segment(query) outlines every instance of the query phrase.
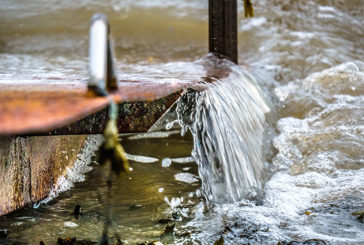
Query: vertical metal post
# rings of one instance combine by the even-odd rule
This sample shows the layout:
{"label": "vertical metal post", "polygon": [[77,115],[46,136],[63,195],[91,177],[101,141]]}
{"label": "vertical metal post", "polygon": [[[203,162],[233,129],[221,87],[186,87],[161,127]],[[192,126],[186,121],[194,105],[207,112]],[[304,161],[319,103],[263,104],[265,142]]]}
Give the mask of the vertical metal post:
{"label": "vertical metal post", "polygon": [[234,62],[238,64],[237,49],[237,0],[209,0],[209,52],[219,53],[226,56]]}
{"label": "vertical metal post", "polygon": [[89,54],[89,80],[88,87],[95,92],[100,95],[104,95],[105,91],[111,91],[117,89],[117,83],[115,75],[114,66],[114,51],[112,45],[112,40],[110,40],[110,29],[108,20],[106,15],[100,13],[96,13],[92,18],[90,27]]}

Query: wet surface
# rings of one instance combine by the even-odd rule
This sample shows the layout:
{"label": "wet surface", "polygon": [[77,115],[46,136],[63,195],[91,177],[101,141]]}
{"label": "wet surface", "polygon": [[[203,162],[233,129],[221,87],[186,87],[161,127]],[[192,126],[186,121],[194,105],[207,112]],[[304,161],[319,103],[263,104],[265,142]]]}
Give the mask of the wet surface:
{"label": "wet surface", "polygon": [[[258,79],[263,90],[274,103],[278,119],[274,134],[270,135],[274,146],[267,158],[274,171],[263,188],[263,197],[259,203],[243,200],[233,203],[220,204],[207,211],[199,200],[187,209],[191,211],[191,222],[187,219],[176,225],[179,234],[186,232],[188,236],[175,237],[174,243],[194,243],[211,244],[223,237],[226,244],[248,243],[253,244],[287,244],[292,241],[319,244],[321,240],[329,244],[360,244],[364,242],[363,225],[353,213],[364,210],[363,137],[363,106],[364,8],[361,0],[345,1],[311,0],[303,1],[281,0],[253,1],[256,17],[249,19],[243,18],[242,3],[239,7],[239,61]],[[84,82],[87,77],[87,48],[88,22],[94,11],[102,11],[109,16],[116,47],[118,78],[127,80],[160,79],[159,81],[189,81],[203,76],[203,69],[193,61],[204,56],[207,51],[207,1],[190,0],[186,1],[110,1],[98,3],[85,0],[77,3],[63,1],[57,4],[45,1],[34,1],[25,5],[23,1],[8,1],[0,6],[0,63],[2,67],[0,81],[35,80],[55,83],[66,77],[69,81]],[[0,229],[11,226],[8,236],[24,241],[37,240],[47,231],[54,236],[81,236],[92,230],[91,239],[95,239],[100,235],[103,212],[93,191],[105,174],[98,166],[87,180],[52,203],[38,209],[28,209],[8,217],[6,223],[1,223]],[[157,239],[166,226],[153,223],[164,211],[169,210],[163,195],[155,192],[154,186],[161,188],[167,193],[167,185],[174,190],[168,194],[170,206],[178,206],[178,198],[195,189],[198,183],[189,184],[176,182],[174,175],[184,172],[183,168],[176,170],[173,162],[169,168],[162,168],[160,162],[138,165],[142,171],[134,166],[135,181],[129,188],[134,189],[133,195],[138,198],[123,196],[128,202],[116,208],[117,225],[124,231],[131,227],[133,232],[121,234],[130,242]],[[167,150],[164,139],[160,141],[139,140],[128,153],[153,157],[161,160],[159,155]],[[77,202],[72,202],[79,194],[84,201],[83,210],[88,220],[82,225],[65,214],[72,211]],[[170,158],[190,155],[194,143],[188,141],[188,151],[175,142],[176,147],[169,148],[174,153],[163,155]],[[131,200],[143,200],[151,207],[145,209],[134,206],[139,215],[133,215],[129,208],[135,204]],[[74,222],[82,228],[78,234],[73,228],[64,226],[64,222]],[[161,178],[164,184],[155,184],[159,177],[167,173],[172,174]],[[191,173],[196,175],[196,166],[190,163]],[[148,176],[156,176],[155,180],[148,182]],[[150,155],[147,149],[153,149]]]}
{"label": "wet surface", "polygon": [[[182,137],[175,134],[167,138],[129,140],[125,136],[122,141],[126,151],[131,154],[156,158],[156,162],[141,162],[144,158],[134,157],[135,161],[131,160],[130,164],[133,169],[129,175],[124,174],[114,179],[113,190],[114,195],[113,206],[113,213],[114,229],[123,239],[132,242],[138,242],[158,240],[167,224],[177,223],[185,215],[182,206],[189,207],[199,199],[195,197],[188,197],[199,188],[199,180],[197,176],[197,167],[195,162],[178,163],[173,161],[168,168],[162,166],[162,160],[166,158],[179,159],[190,156],[192,148],[192,141],[191,136]],[[108,177],[108,166],[102,166],[93,164],[94,170],[86,175],[87,181],[79,183],[70,191],[63,193],[55,199],[36,209],[28,208],[0,218],[0,226],[8,230],[7,242],[21,242],[29,244],[39,244],[39,241],[43,241],[47,244],[56,244],[56,238],[75,237],[79,240],[86,240],[97,242],[101,236],[105,218],[106,181]],[[185,178],[175,178],[179,173],[192,176],[197,179],[192,183]],[[76,204],[81,206],[81,215],[73,215]]]}

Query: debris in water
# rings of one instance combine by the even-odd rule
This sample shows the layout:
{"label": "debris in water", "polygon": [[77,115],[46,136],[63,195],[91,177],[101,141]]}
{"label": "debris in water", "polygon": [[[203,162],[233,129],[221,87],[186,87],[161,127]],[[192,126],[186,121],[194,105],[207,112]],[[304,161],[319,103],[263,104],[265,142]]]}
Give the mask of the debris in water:
{"label": "debris in water", "polygon": [[159,219],[157,223],[160,224],[166,224],[171,222],[174,221],[173,219],[169,218],[161,218],[163,219]]}
{"label": "debris in water", "polygon": [[303,242],[293,241],[288,242],[284,241],[282,242],[280,241],[276,244],[279,245],[324,245],[328,244],[324,241],[319,239],[310,239]]}
{"label": "debris in water", "polygon": [[153,63],[154,59],[154,58],[150,56],[150,58],[149,56],[147,60],[149,64]]}
{"label": "debris in water", "polygon": [[76,205],[74,210],[72,214],[77,220],[81,215],[83,215],[81,211],[81,206],[80,205]]}
{"label": "debris in water", "polygon": [[164,234],[167,235],[172,234],[174,232],[175,224],[171,224],[173,225],[167,225],[164,231]]}
{"label": "debris in water", "polygon": [[364,211],[356,211],[358,212],[353,212],[352,215],[357,216],[358,216],[357,219],[359,222],[364,223]]}
{"label": "debris in water", "polygon": [[138,243],[135,245],[162,245],[165,244],[158,241],[156,241],[150,242],[146,241],[142,243]]}
{"label": "debris in water", "polygon": [[162,241],[163,238],[164,239],[173,239],[175,224],[174,222],[173,224],[169,225],[166,226],[163,232],[160,237]]}
{"label": "debris in water", "polygon": [[100,244],[107,245],[111,244],[108,236],[109,228],[112,224],[112,203],[113,199],[112,186],[115,172],[118,176],[122,172],[129,173],[132,169],[129,164],[126,154],[118,139],[117,116],[118,115],[117,106],[113,100],[110,100],[109,111],[109,120],[107,124],[104,132],[104,136],[105,140],[100,149],[99,162],[101,164],[109,163],[110,166],[109,175],[107,182],[107,198],[106,211],[106,219],[104,224],[104,228],[101,239]]}
{"label": "debris in water", "polygon": [[58,238],[57,243],[57,245],[71,245],[75,244],[76,240],[76,238],[65,238],[67,239]]}
{"label": "debris in water", "polygon": [[324,245],[328,244],[324,241],[319,239],[310,239],[305,241],[304,240],[303,245]]}
{"label": "debris in water", "polygon": [[214,245],[224,245],[224,239],[222,235],[219,240],[218,238],[218,240],[214,242]]}
{"label": "debris in water", "polygon": [[143,205],[137,204],[132,205],[129,209],[131,210],[135,210],[143,208]]}
{"label": "debris in water", "polygon": [[121,238],[119,234],[117,233],[114,234],[116,239],[115,245],[125,245],[129,243],[126,242],[121,240]]}
{"label": "debris in water", "polygon": [[110,119],[105,128],[104,135],[105,140],[101,147],[98,163],[103,164],[109,161],[111,163],[112,169],[116,174],[120,174],[122,172],[129,172],[130,167],[128,161],[127,157],[123,148],[118,140],[118,130],[116,124],[116,120]]}
{"label": "debris in water", "polygon": [[181,219],[182,219],[180,214],[178,213],[180,212],[173,212],[172,215],[173,219],[176,220],[181,221]]}
{"label": "debris in water", "polygon": [[8,234],[8,231],[5,229],[0,229],[0,238],[6,238]]}
{"label": "debris in water", "polygon": [[232,233],[233,233],[232,229],[228,226],[225,226],[223,233],[225,234],[229,232]]}
{"label": "debris in water", "polygon": [[110,241],[108,233],[109,233],[109,227],[112,226],[112,205],[113,197],[112,188],[114,176],[115,172],[118,176],[122,172],[129,173],[132,169],[129,164],[125,151],[122,146],[119,142],[118,135],[117,121],[118,115],[118,107],[114,101],[110,98],[109,111],[109,120],[106,126],[104,133],[104,142],[100,148],[99,161],[97,161],[101,164],[109,163],[110,166],[109,175],[107,182],[107,194],[106,215],[106,219],[104,223],[104,227],[100,244],[105,245],[109,245]]}
{"label": "debris in water", "polygon": [[249,17],[254,17],[254,13],[253,4],[252,6],[251,0],[244,0],[244,15],[247,19]]}

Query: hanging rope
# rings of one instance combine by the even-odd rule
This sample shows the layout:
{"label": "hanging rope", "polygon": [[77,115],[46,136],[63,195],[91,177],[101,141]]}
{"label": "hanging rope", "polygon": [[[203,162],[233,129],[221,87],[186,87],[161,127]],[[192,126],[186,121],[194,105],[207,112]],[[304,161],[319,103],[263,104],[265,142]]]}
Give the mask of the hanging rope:
{"label": "hanging rope", "polygon": [[117,125],[118,113],[118,107],[111,95],[108,93],[107,89],[116,89],[117,85],[113,66],[114,60],[112,45],[110,38],[110,29],[108,20],[106,15],[99,13],[95,13],[91,20],[90,33],[89,58],[89,71],[90,77],[88,87],[89,91],[98,96],[106,97],[109,103],[108,112],[108,116],[109,118],[104,131],[104,141],[100,148],[99,153],[98,161],[101,165],[105,164],[109,164],[109,173],[107,181],[107,194],[104,229],[101,240],[99,244],[106,245],[111,244],[109,238],[109,228],[112,227],[112,211],[113,195],[112,188],[115,174],[120,175],[121,172],[129,172],[130,167],[124,150],[118,139],[118,129]]}
{"label": "hanging rope", "polygon": [[104,131],[104,142],[101,146],[99,156],[99,163],[104,164],[108,161],[111,165],[111,169],[114,173],[119,174],[123,172],[129,173],[129,164],[124,149],[120,143],[118,139],[117,116],[118,118],[118,107],[116,103],[110,98],[109,111],[109,121],[108,121]]}
{"label": "hanging rope", "polygon": [[[106,215],[103,232],[101,240],[99,244],[102,245],[107,245],[111,244],[108,235],[109,231],[109,227],[112,227],[112,210],[113,194],[112,189],[114,177],[114,173],[118,175],[122,172],[128,173],[130,168],[126,154],[123,148],[118,139],[118,130],[117,125],[118,111],[118,107],[112,98],[110,98],[109,107],[109,119],[105,128],[103,136],[104,136],[104,141],[100,148],[99,156],[98,161],[100,164],[104,164],[108,163],[110,167],[109,172],[107,183]],[[108,94],[104,90],[103,93]]]}

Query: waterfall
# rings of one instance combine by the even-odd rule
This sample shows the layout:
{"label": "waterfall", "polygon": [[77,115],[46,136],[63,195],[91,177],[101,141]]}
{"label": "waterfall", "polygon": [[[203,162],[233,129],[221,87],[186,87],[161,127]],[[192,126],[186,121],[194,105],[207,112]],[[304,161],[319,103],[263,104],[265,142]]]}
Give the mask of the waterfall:
{"label": "waterfall", "polygon": [[202,61],[209,71],[218,71],[220,78],[210,77],[206,80],[216,80],[205,84],[208,88],[199,92],[194,91],[186,93],[177,104],[177,114],[184,131],[189,129],[194,137],[194,148],[192,154],[198,165],[204,195],[208,203],[234,202],[244,198],[253,198],[261,193],[266,173],[263,149],[265,130],[268,124],[266,115],[272,111],[272,107],[255,78],[242,68],[226,60],[217,59],[210,56]]}

